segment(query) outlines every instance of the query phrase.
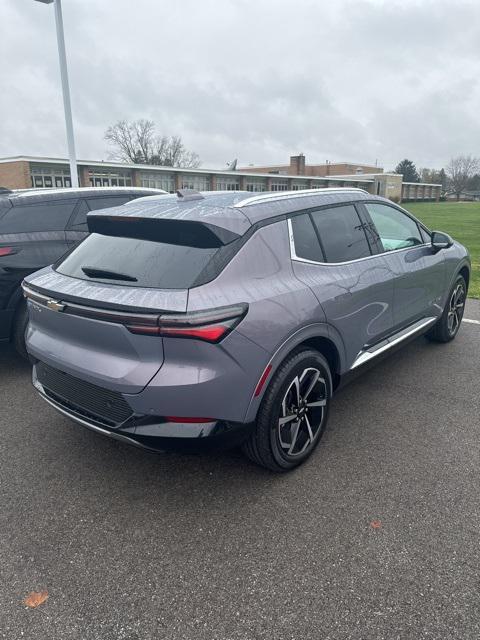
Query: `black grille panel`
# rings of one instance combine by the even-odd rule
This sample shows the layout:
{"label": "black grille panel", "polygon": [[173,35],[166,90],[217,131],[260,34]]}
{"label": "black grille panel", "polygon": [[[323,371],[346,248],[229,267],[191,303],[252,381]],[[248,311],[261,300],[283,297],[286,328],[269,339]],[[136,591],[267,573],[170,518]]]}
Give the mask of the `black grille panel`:
{"label": "black grille panel", "polygon": [[87,418],[91,418],[100,423],[110,427],[117,427],[132,415],[132,410],[120,393],[102,388],[60,371],[39,361],[36,365],[37,378],[44,388],[47,395],[63,406]]}

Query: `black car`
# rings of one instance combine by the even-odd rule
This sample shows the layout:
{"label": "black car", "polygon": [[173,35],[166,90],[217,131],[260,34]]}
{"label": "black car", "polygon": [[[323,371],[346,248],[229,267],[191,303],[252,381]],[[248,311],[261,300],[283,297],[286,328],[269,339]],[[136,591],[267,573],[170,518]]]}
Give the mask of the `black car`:
{"label": "black car", "polygon": [[54,262],[88,234],[86,218],[88,212],[120,205],[137,198],[166,193],[158,189],[128,188],[114,188],[82,188],[70,189],[9,191],[4,189],[0,190],[0,341],[12,341],[20,354],[26,356],[24,337],[27,320],[27,312],[20,285],[24,277]]}

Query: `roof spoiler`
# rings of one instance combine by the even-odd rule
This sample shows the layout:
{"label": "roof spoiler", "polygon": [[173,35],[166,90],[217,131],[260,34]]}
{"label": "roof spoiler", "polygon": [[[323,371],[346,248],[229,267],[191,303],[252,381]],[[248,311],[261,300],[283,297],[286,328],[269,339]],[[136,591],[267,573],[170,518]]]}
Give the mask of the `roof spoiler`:
{"label": "roof spoiler", "polygon": [[[228,244],[240,237],[238,234],[219,226],[196,220],[189,220],[166,218],[147,218],[128,216],[102,215],[92,212],[87,215],[87,223],[90,233],[98,233],[103,235],[127,237],[201,248],[213,248]],[[108,208],[102,212],[108,214]]]}

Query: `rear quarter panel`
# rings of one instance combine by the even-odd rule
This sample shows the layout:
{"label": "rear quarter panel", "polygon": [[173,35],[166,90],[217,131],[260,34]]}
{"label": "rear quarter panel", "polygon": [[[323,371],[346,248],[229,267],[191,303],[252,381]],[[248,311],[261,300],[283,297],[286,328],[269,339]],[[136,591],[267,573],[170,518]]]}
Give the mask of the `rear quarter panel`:
{"label": "rear quarter panel", "polygon": [[[247,373],[242,384],[237,387],[236,402],[246,421],[254,418],[261,396],[251,405],[252,397],[259,379],[268,363],[272,363],[272,374],[285,356],[301,341],[301,331],[315,325],[314,334],[319,335],[323,326],[324,336],[328,335],[324,313],[318,301],[308,286],[296,278],[292,268],[288,239],[288,229],[286,221],[281,221],[259,229],[246,243],[218,277],[214,281],[189,291],[188,311],[244,302],[249,303],[249,312],[234,332],[256,348],[241,348],[231,352],[238,366]],[[229,350],[229,337],[222,344]]]}
{"label": "rear quarter panel", "polygon": [[314,322],[325,322],[325,316],[319,303],[308,286],[297,279],[292,268],[288,240],[288,230],[286,221],[281,221],[259,229],[246,243],[218,277],[210,283],[190,290],[188,305],[188,310],[204,309],[242,302],[247,302],[249,306],[248,314],[236,329],[271,355],[288,337],[304,325]]}

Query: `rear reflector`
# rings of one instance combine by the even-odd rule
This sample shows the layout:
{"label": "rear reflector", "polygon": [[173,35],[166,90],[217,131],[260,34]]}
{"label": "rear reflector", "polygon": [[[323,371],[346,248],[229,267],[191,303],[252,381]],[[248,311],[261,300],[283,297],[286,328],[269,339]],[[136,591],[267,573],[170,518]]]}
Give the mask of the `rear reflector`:
{"label": "rear reflector", "polygon": [[270,373],[272,369],[272,365],[270,363],[265,369],[258,383],[253,396],[257,397],[259,396]]}

